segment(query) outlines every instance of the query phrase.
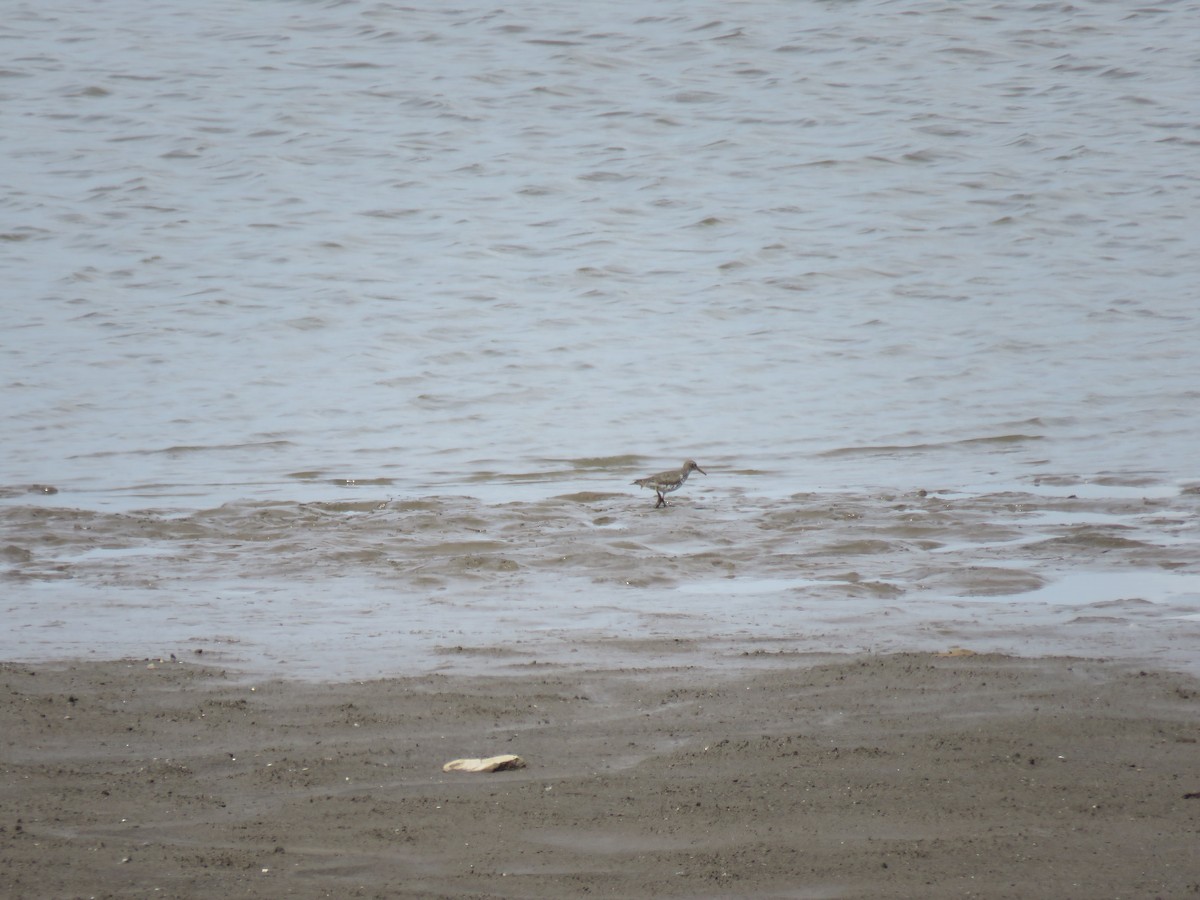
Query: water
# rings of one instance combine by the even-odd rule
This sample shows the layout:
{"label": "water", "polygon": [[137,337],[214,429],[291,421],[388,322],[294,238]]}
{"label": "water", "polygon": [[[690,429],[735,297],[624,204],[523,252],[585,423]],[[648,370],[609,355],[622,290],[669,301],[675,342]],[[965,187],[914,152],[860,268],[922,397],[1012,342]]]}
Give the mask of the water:
{"label": "water", "polygon": [[[445,496],[475,498],[480,529],[496,528],[514,502],[536,523],[562,494],[622,494],[632,478],[694,456],[712,475],[686,491],[729,529],[757,540],[772,517],[826,494],[869,505],[922,488],[980,498],[1003,531],[1010,512],[988,499],[1016,491],[1050,515],[1068,494],[1094,504],[1067,510],[1147,531],[1123,500],[1158,497],[1186,521],[1194,481],[1200,370],[1197,72],[1200,3],[807,2],[526,4],[519,6],[315,2],[85,3],[12,3],[0,28],[0,213],[0,435],[0,509],[10,550],[8,657],[80,651],[77,642],[28,639],[73,588],[101,652],[243,633],[245,593],[224,592],[233,545],[262,571],[252,593],[286,608],[352,574],[258,539],[261,509],[381,509],[349,542],[383,542],[401,504]],[[160,574],[165,552],[188,574],[169,583],[201,604],[186,628],[103,611]],[[554,514],[545,546],[621,526],[627,498],[589,501],[594,529]],[[665,614],[709,595],[638,564],[633,578]],[[1195,532],[1178,523],[1147,540],[1179,576],[1196,571]],[[238,520],[187,555],[172,524],[216,509]],[[414,581],[389,600],[438,635],[446,620]],[[824,564],[816,547],[794,571],[778,573],[759,553],[747,578],[807,583]],[[531,597],[580,572],[532,567],[519,576]],[[81,559],[54,556],[85,520],[102,529]],[[305,642],[315,624],[289,635],[298,670],[328,665]],[[130,527],[142,512],[167,546],[121,555],[144,543]],[[550,605],[523,621],[575,633]],[[1097,548],[1068,567],[1082,573],[1108,569]],[[1190,584],[1164,589],[1153,569],[1154,599],[1192,597]],[[1021,558],[1050,585],[1072,574]],[[926,624],[959,595],[935,589]],[[385,590],[373,569],[355,590],[367,597]],[[713,617],[696,633],[728,634],[736,623]],[[782,593],[738,586],[740,605]],[[763,628],[809,627],[777,610]],[[581,606],[605,600],[587,576]],[[29,526],[31,509],[71,510]],[[622,636],[638,630],[625,618],[603,626]],[[402,646],[442,646],[436,634]],[[456,500],[448,521],[472,515]]]}

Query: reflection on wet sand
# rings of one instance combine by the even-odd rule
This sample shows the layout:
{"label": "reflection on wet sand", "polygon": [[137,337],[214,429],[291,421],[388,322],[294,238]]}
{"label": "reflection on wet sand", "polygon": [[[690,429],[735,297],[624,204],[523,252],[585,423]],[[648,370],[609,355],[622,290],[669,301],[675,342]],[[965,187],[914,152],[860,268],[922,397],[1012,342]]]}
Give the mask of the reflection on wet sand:
{"label": "reflection on wet sand", "polygon": [[333,676],[466,668],[490,648],[503,648],[505,661],[591,664],[615,652],[650,660],[664,651],[677,663],[681,640],[692,655],[712,661],[748,650],[780,653],[938,648],[952,643],[1017,653],[1154,656],[1166,664],[1194,666],[1200,575],[1195,526],[1200,494],[1184,491],[1168,497],[1081,498],[1014,491],[975,496],[931,493],[807,493],[782,500],[700,490],[662,514],[624,494],[586,492],[533,501],[485,503],[468,496],[319,503],[249,502],[190,512],[154,510],[118,514],[27,503],[0,509],[0,556],[8,589],[9,640],[0,657],[23,658],[221,651],[230,663]]}

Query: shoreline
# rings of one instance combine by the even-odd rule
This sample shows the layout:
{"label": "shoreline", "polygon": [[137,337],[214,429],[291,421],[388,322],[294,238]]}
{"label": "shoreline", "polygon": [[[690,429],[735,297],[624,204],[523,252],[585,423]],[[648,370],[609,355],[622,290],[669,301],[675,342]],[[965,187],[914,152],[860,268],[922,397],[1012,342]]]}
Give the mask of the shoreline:
{"label": "shoreline", "polygon": [[[270,680],[185,662],[90,661],[0,664],[4,711],[1,893],[14,896],[465,897],[724,897],[1179,896],[1200,891],[1194,844],[1200,821],[1200,680],[1182,673],[1079,658],[896,653],[720,667],[529,668],[521,673],[470,676],[439,674],[342,682]],[[483,776],[441,772],[451,758],[520,754],[527,768]]]}
{"label": "shoreline", "polygon": [[980,652],[1138,659],[1200,673],[1196,527],[1200,494],[1184,493],[1165,499],[1040,498],[1030,494],[946,496],[908,492],[801,495],[783,503],[733,495],[690,495],[666,512],[614,496],[568,495],[537,503],[482,503],[461,497],[430,497],[420,502],[313,504],[242,502],[180,516],[161,511],[117,516],[66,507],[17,506],[0,510],[8,627],[0,638],[0,658],[178,657],[295,677],[344,679],[439,671],[523,671],[535,662],[575,667],[678,665],[739,668],[747,651],[804,659],[812,653],[931,652],[961,646]]}

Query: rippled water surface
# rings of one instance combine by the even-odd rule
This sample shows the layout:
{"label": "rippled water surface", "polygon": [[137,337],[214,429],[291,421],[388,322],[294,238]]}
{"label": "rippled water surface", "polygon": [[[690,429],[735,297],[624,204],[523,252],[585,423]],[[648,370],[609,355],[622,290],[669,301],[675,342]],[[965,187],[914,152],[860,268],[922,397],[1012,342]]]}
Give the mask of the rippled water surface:
{"label": "rippled water surface", "polygon": [[[0,386],[0,496],[8,657],[242,646],[241,661],[271,658],[302,672],[376,672],[526,633],[625,640],[675,630],[691,642],[773,634],[813,649],[888,645],[880,617],[903,622],[897,642],[991,641],[1004,648],[1137,653],[1197,651],[1195,484],[1200,392],[1200,121],[1195,117],[1200,4],[857,2],[410,4],[284,0],[196,2],[14,2],[0,24]],[[690,455],[707,469],[652,518],[628,481]],[[933,538],[862,536],[862,524],[929,497],[946,499]],[[1038,616],[1070,596],[1082,603],[1140,600],[1076,623]],[[961,573],[986,569],[986,591]],[[430,519],[414,544],[410,517]],[[858,518],[828,513],[848,502]]]}

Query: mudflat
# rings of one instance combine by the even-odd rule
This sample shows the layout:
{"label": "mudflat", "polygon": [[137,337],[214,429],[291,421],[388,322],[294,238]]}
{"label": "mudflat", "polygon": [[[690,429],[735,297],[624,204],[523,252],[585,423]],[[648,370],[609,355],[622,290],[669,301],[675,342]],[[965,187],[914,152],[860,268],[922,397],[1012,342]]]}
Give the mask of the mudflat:
{"label": "mudflat", "polygon": [[[343,683],[255,680],[239,673],[168,659],[0,666],[0,895],[7,897],[630,897],[984,897],[1127,898],[1200,896],[1200,683],[1188,675],[1085,659],[919,654],[844,657],[748,654],[743,666],[588,669],[539,666],[493,676],[435,675]],[[488,774],[444,773],[447,760],[507,753],[520,754],[527,767]]]}

